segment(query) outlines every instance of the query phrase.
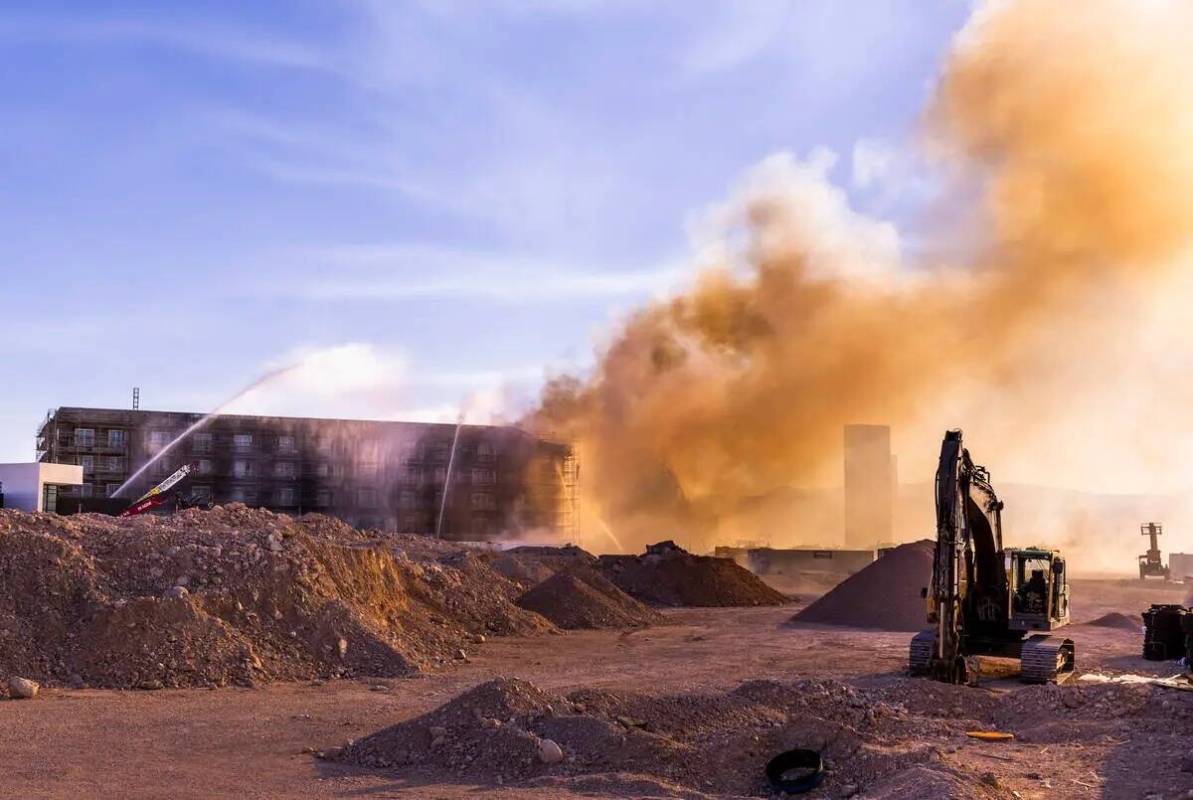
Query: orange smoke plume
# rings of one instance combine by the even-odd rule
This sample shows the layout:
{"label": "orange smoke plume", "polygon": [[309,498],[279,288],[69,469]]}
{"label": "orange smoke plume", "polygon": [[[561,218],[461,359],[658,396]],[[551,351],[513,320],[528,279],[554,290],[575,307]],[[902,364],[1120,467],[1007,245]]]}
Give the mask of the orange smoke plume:
{"label": "orange smoke plume", "polygon": [[[832,482],[840,469],[841,426],[851,422],[888,422],[932,451],[944,427],[977,424],[987,444],[974,457],[1031,446],[1030,433],[1054,418],[1075,426],[1090,386],[1103,386],[1136,356],[1124,342],[1140,309],[1185,253],[1193,236],[1193,106],[1188,79],[1193,59],[1181,36],[1193,19],[1185,5],[1117,0],[1095,0],[1072,7],[1024,1],[991,3],[977,10],[954,44],[925,117],[924,147],[954,208],[962,202],[968,242],[946,263],[912,262],[900,254],[899,234],[891,225],[857,214],[828,179],[831,159],[774,155],[750,172],[729,202],[709,216],[716,234],[697,256],[699,276],[687,292],[636,311],[602,352],[591,376],[558,378],[547,385],[532,423],[576,440],[584,468],[585,507],[633,542],[684,534],[706,548],[717,539],[751,536],[741,522],[760,501]],[[831,541],[823,531],[795,531],[796,541]],[[796,524],[779,516],[766,524]]]}

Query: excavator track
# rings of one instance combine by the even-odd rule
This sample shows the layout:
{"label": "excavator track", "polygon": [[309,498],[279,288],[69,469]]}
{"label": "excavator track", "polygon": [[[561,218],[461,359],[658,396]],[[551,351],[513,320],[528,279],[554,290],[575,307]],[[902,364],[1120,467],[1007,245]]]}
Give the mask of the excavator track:
{"label": "excavator track", "polygon": [[1024,641],[1021,656],[1022,680],[1031,683],[1062,683],[1073,674],[1075,659],[1075,647],[1072,640],[1038,634]]}
{"label": "excavator track", "polygon": [[909,670],[912,675],[925,675],[930,671],[931,661],[934,655],[936,638],[934,629],[928,629],[918,633],[911,639],[909,657]]}
{"label": "excavator track", "polygon": [[[1062,683],[1073,675],[1075,660],[1075,647],[1072,640],[1037,633],[1023,642],[1020,658],[1021,668],[1021,680],[1030,683]],[[929,629],[916,634],[911,640],[909,650],[909,672],[913,675],[928,675],[931,671],[931,663],[935,653],[935,630]]]}

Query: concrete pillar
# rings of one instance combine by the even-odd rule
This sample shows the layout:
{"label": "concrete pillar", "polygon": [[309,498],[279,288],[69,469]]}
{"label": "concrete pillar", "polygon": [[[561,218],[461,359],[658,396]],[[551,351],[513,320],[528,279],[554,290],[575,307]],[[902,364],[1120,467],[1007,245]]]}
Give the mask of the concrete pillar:
{"label": "concrete pillar", "polygon": [[851,549],[872,549],[876,544],[893,542],[893,528],[894,460],[890,451],[890,426],[854,424],[844,427],[844,506],[845,526],[844,547]]}

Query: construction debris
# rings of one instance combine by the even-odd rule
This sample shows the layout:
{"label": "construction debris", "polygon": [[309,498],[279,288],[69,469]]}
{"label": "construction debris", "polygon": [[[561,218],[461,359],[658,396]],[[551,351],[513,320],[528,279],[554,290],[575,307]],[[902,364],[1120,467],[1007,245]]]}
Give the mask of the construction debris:
{"label": "construction debris", "polygon": [[[972,689],[899,678],[863,688],[831,680],[751,681],[731,690],[652,695],[587,687],[559,695],[522,680],[499,678],[479,685],[425,715],[396,724],[348,745],[334,758],[363,766],[397,771],[404,781],[453,782],[482,787],[517,786],[564,793],[599,790],[603,796],[753,797],[774,795],[764,770],[772,754],[799,748],[820,751],[826,764],[822,791],[826,797],[990,799],[1011,796],[996,790],[1016,775],[1003,766],[992,771],[988,758],[1019,765],[1040,745],[1061,747],[1070,729],[1114,734],[1143,726],[1177,739],[1193,732],[1193,708],[1146,686],[1103,685],[1074,688],[1038,685],[1002,695],[975,694]],[[1002,743],[1004,757],[989,753],[989,746],[968,739],[994,737]],[[559,746],[559,760],[547,741]]]}
{"label": "construction debris", "polygon": [[520,607],[541,614],[561,629],[625,628],[643,627],[664,620],[660,614],[622,591],[601,574],[590,568],[580,567],[555,574],[520,597],[516,602]]}
{"label": "construction debris", "polygon": [[[682,791],[754,796],[766,791],[765,754],[791,749],[796,742],[826,743],[826,757],[839,760],[842,775],[869,785],[890,768],[891,759],[876,748],[868,752],[856,731],[881,714],[885,724],[903,725],[888,705],[875,712],[855,689],[829,682],[805,682],[789,685],[757,680],[727,693],[652,696],[587,688],[561,696],[520,680],[503,678],[484,683],[424,716],[388,728],[349,745],[338,758],[365,766],[402,769],[416,775],[423,770],[447,769],[464,779],[486,785],[518,783],[549,788],[582,785],[586,776],[604,775],[615,782],[633,773],[635,787],[653,786],[655,791],[638,791],[634,794],[674,794]],[[565,758],[553,762],[539,756],[547,739],[558,745]]]}
{"label": "construction debris", "polygon": [[189,510],[169,517],[114,518],[100,515],[61,516],[0,510],[0,675],[28,675],[48,684],[150,689],[357,675],[401,676],[442,665],[476,635],[533,634],[553,628],[546,620],[513,604],[521,590],[464,547],[418,537],[379,537],[359,532],[332,518],[312,514],[299,519],[233,504],[210,511]]}
{"label": "construction debris", "polygon": [[779,605],[789,602],[787,597],[769,586],[756,576],[732,560],[691,554],[668,541],[649,546],[643,556],[605,555],[599,557],[597,566],[606,577],[624,592],[649,605],[665,607],[691,606],[698,607]]}
{"label": "construction debris", "polygon": [[491,561],[492,567],[511,580],[527,588],[532,587],[544,581],[561,571],[579,567],[591,567],[596,564],[597,558],[581,548],[571,545],[559,547],[526,545],[508,549],[494,556]]}

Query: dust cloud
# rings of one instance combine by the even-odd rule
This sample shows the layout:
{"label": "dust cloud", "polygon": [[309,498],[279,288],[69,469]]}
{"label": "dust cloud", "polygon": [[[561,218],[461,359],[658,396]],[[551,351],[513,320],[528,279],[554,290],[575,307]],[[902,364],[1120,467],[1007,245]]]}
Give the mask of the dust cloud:
{"label": "dust cloud", "polygon": [[[980,6],[953,44],[924,117],[918,157],[929,160],[940,193],[915,235],[965,240],[945,257],[907,257],[895,226],[857,213],[830,180],[831,156],[773,155],[751,171],[725,204],[709,213],[693,265],[698,274],[688,291],[636,310],[602,350],[591,376],[560,376],[547,384],[531,424],[576,441],[583,466],[584,509],[630,545],[670,537],[699,549],[738,539],[768,540],[776,545],[840,541],[839,496],[842,425],[853,422],[889,423],[895,428],[901,475],[929,482],[942,430],[964,426],[975,457],[1003,478],[1103,491],[1173,463],[1155,426],[1184,407],[1190,390],[1160,391],[1156,364],[1193,363],[1190,345],[1179,341],[1188,301],[1172,302],[1193,232],[1193,52],[1185,45],[1193,14],[1184,3],[1090,0],[1075,14],[1067,3],[997,2]],[[1187,425],[1164,435],[1190,437]],[[931,531],[900,531],[915,539]]]}

